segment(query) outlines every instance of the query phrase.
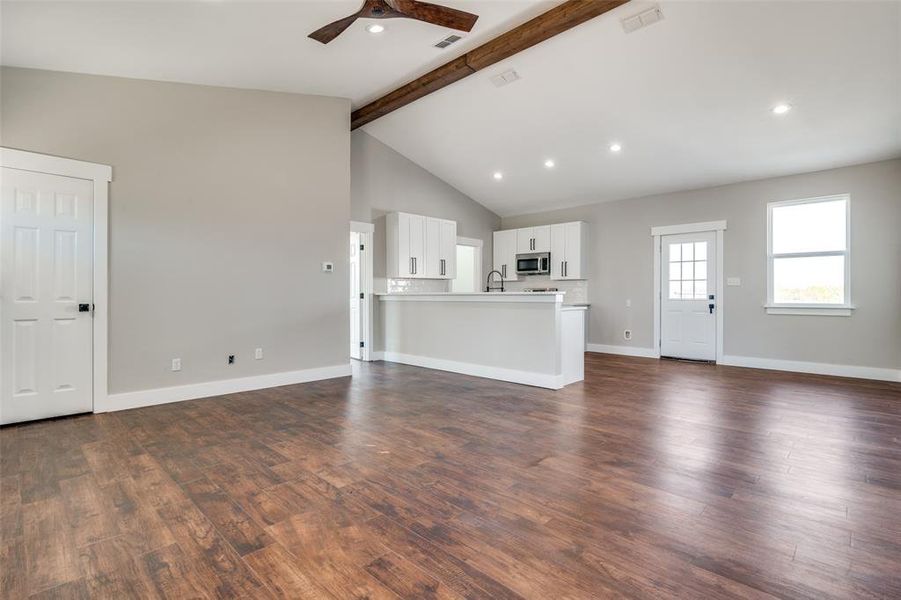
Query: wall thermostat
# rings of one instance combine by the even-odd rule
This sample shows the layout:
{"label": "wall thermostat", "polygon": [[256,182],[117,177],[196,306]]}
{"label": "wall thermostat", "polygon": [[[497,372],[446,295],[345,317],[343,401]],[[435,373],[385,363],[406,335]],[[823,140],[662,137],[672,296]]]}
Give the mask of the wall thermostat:
{"label": "wall thermostat", "polygon": [[334,264],[331,262],[323,262],[322,265],[322,272],[328,273],[332,273],[334,270]]}

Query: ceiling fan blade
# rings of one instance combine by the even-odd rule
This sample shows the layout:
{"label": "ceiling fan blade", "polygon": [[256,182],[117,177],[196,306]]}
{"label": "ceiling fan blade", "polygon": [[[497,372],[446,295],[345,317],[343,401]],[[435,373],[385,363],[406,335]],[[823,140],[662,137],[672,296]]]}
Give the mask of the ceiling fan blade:
{"label": "ceiling fan blade", "polygon": [[349,27],[352,23],[358,19],[358,14],[354,14],[331,23],[319,29],[308,35],[308,37],[325,44],[329,43]]}
{"label": "ceiling fan blade", "polygon": [[415,0],[395,0],[395,4],[398,10],[408,17],[436,25],[467,32],[471,31],[479,17],[474,14],[443,6]]}

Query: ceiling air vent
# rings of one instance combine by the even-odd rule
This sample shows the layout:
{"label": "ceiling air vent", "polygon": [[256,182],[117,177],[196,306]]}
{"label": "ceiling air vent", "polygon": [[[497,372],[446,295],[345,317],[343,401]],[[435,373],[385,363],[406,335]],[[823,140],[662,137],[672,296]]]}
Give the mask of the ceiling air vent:
{"label": "ceiling air vent", "polygon": [[514,69],[510,69],[499,74],[490,77],[491,82],[497,87],[502,87],[522,78]]}
{"label": "ceiling air vent", "polygon": [[626,33],[630,33],[636,30],[662,20],[663,16],[662,12],[658,6],[654,6],[635,15],[621,19],[622,26]]}
{"label": "ceiling air vent", "polygon": [[462,39],[462,36],[456,35],[450,35],[434,45],[435,48],[444,49]]}

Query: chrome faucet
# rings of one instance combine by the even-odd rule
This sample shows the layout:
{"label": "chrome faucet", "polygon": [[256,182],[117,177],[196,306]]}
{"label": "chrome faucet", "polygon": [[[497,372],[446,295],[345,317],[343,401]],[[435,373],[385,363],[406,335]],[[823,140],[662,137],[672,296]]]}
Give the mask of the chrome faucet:
{"label": "chrome faucet", "polygon": [[[504,281],[503,274],[497,270],[493,270],[488,273],[486,284],[486,292],[490,292],[494,290],[500,290],[500,292],[504,292]],[[500,287],[492,286],[492,274],[494,274],[497,273],[500,278]]]}

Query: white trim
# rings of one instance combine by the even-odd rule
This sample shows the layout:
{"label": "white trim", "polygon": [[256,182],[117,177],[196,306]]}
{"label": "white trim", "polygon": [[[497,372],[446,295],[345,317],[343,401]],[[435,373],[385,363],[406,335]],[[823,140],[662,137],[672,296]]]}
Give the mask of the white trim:
{"label": "white trim", "polygon": [[350,221],[350,231],[354,232],[367,233],[374,233],[374,224],[364,222]]}
{"label": "white trim", "polygon": [[880,368],[852,365],[845,365],[752,357],[725,355],[720,364],[730,366],[816,374],[897,382],[901,382],[901,369]]}
{"label": "white trim", "polygon": [[5,167],[50,174],[60,175],[90,180],[110,182],[112,178],[112,170],[111,166],[20,150],[3,147],[0,150],[0,163]]}
{"label": "white trim", "polygon": [[551,389],[559,389],[563,387],[563,375],[546,374],[455,361],[386,351],[383,360],[392,362],[486,378]]}
{"label": "white trim", "polygon": [[636,357],[655,358],[659,358],[659,351],[652,348],[625,346],[620,346],[588,343],[585,348],[589,352],[620,355]]}
{"label": "white trim", "polygon": [[94,412],[109,412],[228,394],[342,377],[351,375],[350,363],[330,366],[215,381],[115,394],[110,394],[103,404],[95,404]]}
{"label": "white trim", "polygon": [[374,339],[373,332],[373,263],[374,247],[373,243],[374,229],[374,224],[369,223],[350,221],[350,231],[359,233],[361,241],[365,249],[361,254],[361,291],[364,295],[361,312],[363,334],[362,336],[364,344],[363,350],[360,356],[363,361],[373,361],[371,348]]}
{"label": "white trim", "polygon": [[408,293],[382,293],[376,294],[384,302],[483,302],[490,303],[494,302],[509,303],[535,303],[562,304],[564,293],[556,292],[484,292],[464,293],[442,292],[417,293],[412,292]]}
{"label": "white trim", "polygon": [[484,244],[484,240],[477,238],[470,238],[461,236],[457,236],[456,244],[461,245],[482,248]]}
{"label": "white trim", "polygon": [[112,168],[106,165],[6,148],[0,148],[0,166],[10,168],[89,180],[93,180],[93,263],[92,300],[94,307],[92,318],[92,376],[93,410],[107,402],[108,388],[108,245],[109,183],[112,179]]}
{"label": "white trim", "polygon": [[375,361],[384,361],[385,359],[385,351],[374,351],[372,354],[372,360]]}
{"label": "white trim", "polygon": [[656,236],[695,233],[713,231],[721,231],[727,229],[727,221],[723,220],[718,221],[702,222],[676,225],[658,226],[651,227],[651,235]]}
{"label": "white trim", "polygon": [[855,307],[851,306],[846,306],[826,305],[822,306],[810,305],[766,305],[765,307],[767,314],[780,315],[804,315],[827,316],[851,316]]}
{"label": "white trim", "polygon": [[666,235],[673,235],[689,233],[714,232],[716,240],[716,359],[719,363],[724,355],[724,316],[725,312],[724,243],[724,232],[727,228],[727,220],[716,221],[670,226],[656,226],[651,228],[653,243],[653,274],[654,278],[653,291],[653,329],[654,357],[660,358],[661,336],[661,321],[660,314],[662,307],[661,271],[662,237]]}
{"label": "white trim", "polygon": [[[767,314],[786,315],[851,316],[851,257],[850,193],[801,199],[769,202],[767,206],[766,257],[767,294],[765,307]],[[846,210],[845,251],[822,251],[773,254],[772,221],[773,209],[786,206],[829,202],[844,201]],[[845,296],[842,304],[824,304],[820,305],[775,303],[773,286],[774,280],[773,266],[775,258],[816,257],[819,256],[844,256],[844,288]]]}

